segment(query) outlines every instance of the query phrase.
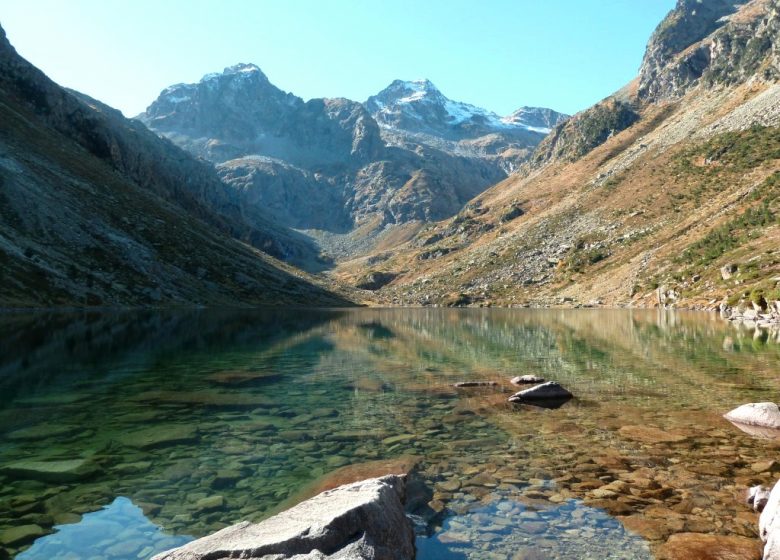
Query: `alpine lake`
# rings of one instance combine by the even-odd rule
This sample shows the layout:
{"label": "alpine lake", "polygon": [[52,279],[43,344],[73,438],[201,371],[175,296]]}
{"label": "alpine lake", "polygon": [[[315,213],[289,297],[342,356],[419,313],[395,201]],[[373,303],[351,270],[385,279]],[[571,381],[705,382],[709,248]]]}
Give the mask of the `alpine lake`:
{"label": "alpine lake", "polygon": [[[707,313],[643,310],[377,309],[323,310],[201,310],[170,311],[15,313],[0,314],[0,559],[140,560],[242,520],[259,521],[340,481],[409,469],[407,509],[416,526],[418,559],[643,559],[679,557],[702,543],[731,550],[760,549],[756,514],[743,501],[747,486],[773,483],[780,470],[777,441],[752,437],[723,420],[722,414],[746,402],[777,401],[780,384],[780,342],[774,333],[741,329]],[[559,382],[575,395],[556,409],[512,404],[510,378],[528,373]],[[454,388],[454,382],[497,381],[492,387]]]}

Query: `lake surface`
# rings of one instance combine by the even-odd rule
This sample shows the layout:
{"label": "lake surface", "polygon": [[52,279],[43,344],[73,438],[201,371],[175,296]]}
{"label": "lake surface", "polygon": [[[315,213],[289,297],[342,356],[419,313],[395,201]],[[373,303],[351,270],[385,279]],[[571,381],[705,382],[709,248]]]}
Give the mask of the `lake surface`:
{"label": "lake surface", "polygon": [[[757,516],[741,502],[746,486],[774,481],[779,443],[747,436],[722,419],[721,414],[745,402],[779,400],[780,344],[772,335],[742,331],[708,314],[653,311],[362,309],[323,311],[210,311],[20,314],[0,315],[0,559],[143,559],[243,519],[258,521],[301,499],[332,477],[346,476],[353,466],[403,457],[419,464],[410,482],[410,512],[416,522],[419,559],[655,558],[670,534],[691,532],[757,539]],[[534,374],[563,383],[576,397],[555,410],[507,403],[514,389],[507,380],[519,374]],[[490,379],[500,384],[492,388],[454,389],[453,382]]]}

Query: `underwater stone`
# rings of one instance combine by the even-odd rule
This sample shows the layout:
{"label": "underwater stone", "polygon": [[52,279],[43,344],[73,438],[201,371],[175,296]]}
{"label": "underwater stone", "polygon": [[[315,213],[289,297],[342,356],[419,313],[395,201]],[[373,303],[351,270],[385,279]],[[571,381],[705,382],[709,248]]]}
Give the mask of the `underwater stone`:
{"label": "underwater stone", "polygon": [[144,449],[148,449],[168,446],[172,445],[197,442],[199,436],[195,427],[186,425],[159,425],[151,428],[125,433],[117,437],[117,440],[124,445]]}
{"label": "underwater stone", "polygon": [[670,536],[666,543],[660,547],[659,552],[661,557],[673,560],[703,560],[719,558],[726,558],[736,560],[754,560],[761,557],[761,549],[760,544],[756,539],[734,536],[727,536],[697,533],[678,533]]}
{"label": "underwater stone", "polygon": [[27,525],[23,525],[4,530],[0,535],[0,544],[7,545],[19,545],[28,543],[41,536],[45,535],[46,531],[38,525],[32,524]]}
{"label": "underwater stone", "polygon": [[85,459],[75,459],[71,460],[51,461],[20,461],[0,467],[0,472],[10,476],[48,482],[71,482],[91,478],[100,472],[100,468]]}

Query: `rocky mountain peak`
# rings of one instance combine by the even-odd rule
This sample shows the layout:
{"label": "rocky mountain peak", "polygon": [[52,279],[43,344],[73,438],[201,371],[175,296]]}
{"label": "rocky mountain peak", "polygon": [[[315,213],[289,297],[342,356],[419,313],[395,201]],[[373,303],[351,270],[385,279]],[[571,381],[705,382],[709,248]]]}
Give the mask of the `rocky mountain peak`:
{"label": "rocky mountain peak", "polygon": [[470,104],[448,99],[429,79],[410,80],[396,80],[377,94],[368,98],[364,105],[382,128],[436,138],[447,141],[458,141],[477,138],[493,134],[508,135],[533,133],[546,134],[559,120],[568,117],[552,110],[523,107],[511,115],[503,118],[492,112]]}
{"label": "rocky mountain peak", "polygon": [[678,0],[675,7],[658,26],[649,40],[640,70],[639,87],[638,92],[641,99],[652,101],[676,97],[685,91],[686,87],[700,78],[710,64],[712,53],[709,47],[703,40],[728,24],[731,16],[747,4],[760,4],[761,0],[687,0]]}
{"label": "rocky mountain peak", "polygon": [[550,130],[560,123],[568,119],[569,115],[563,114],[548,108],[532,107],[523,106],[507,116],[501,118],[501,122],[515,126],[526,127],[530,129],[537,129],[542,132]]}

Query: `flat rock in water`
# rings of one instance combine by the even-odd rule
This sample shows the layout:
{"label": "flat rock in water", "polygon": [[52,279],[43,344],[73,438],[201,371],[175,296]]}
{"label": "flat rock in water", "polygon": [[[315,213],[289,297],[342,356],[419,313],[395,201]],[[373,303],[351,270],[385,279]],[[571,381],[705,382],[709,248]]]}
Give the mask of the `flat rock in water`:
{"label": "flat rock in water", "polygon": [[688,437],[682,434],[675,433],[649,426],[637,425],[622,426],[619,431],[620,435],[632,440],[647,443],[673,443],[685,441]]}
{"label": "flat rock in water", "polygon": [[460,382],[454,383],[453,387],[460,388],[485,387],[490,387],[499,385],[494,381],[464,381]]}
{"label": "flat rock in water", "polygon": [[48,461],[20,461],[0,467],[0,473],[14,477],[50,482],[70,482],[88,479],[94,476],[100,472],[100,468],[85,459],[74,459],[72,460]]}
{"label": "flat rock in water", "polygon": [[84,427],[52,424],[43,424],[20,429],[6,434],[4,437],[9,440],[16,441],[39,440],[49,438],[59,438],[69,436],[84,430]]}
{"label": "flat rock in water", "polygon": [[212,383],[225,386],[243,386],[270,382],[280,379],[283,375],[273,372],[249,371],[223,371],[208,376],[207,380]]}
{"label": "flat rock in water", "polygon": [[237,392],[196,391],[190,392],[166,391],[148,391],[133,397],[133,401],[140,401],[146,403],[153,403],[157,402],[209,408],[242,409],[249,409],[267,407],[271,407],[278,404],[274,399],[261,395]]}
{"label": "flat rock in water", "polygon": [[666,543],[661,546],[658,551],[658,558],[666,560],[761,560],[761,543],[753,538],[730,536],[715,535],[700,533],[678,533],[670,536]]}
{"label": "flat rock in water", "polygon": [[777,404],[770,402],[762,402],[760,403],[749,403],[741,406],[725,414],[724,418],[737,425],[741,429],[745,429],[742,425],[780,430],[780,409]]}
{"label": "flat rock in water", "polygon": [[13,545],[19,545],[26,544],[47,533],[43,528],[38,525],[32,524],[27,524],[10,528],[0,532],[0,544],[8,546]]}
{"label": "flat rock in water", "polygon": [[195,427],[186,425],[158,425],[146,429],[129,432],[117,436],[117,441],[125,445],[142,449],[149,449],[196,442],[199,437]]}
{"label": "flat rock in water", "polygon": [[264,559],[282,560],[288,558],[372,560],[412,560],[415,554],[414,533],[411,523],[404,514],[403,499],[405,488],[404,480],[396,475],[345,485],[322,493],[258,524],[242,522],[180,547],[157,555],[153,560],[201,560],[223,558]]}
{"label": "flat rock in water", "polygon": [[553,399],[567,399],[573,396],[569,391],[564,388],[557,382],[550,381],[518,392],[511,396],[508,400],[511,402],[522,402],[538,400]]}
{"label": "flat rock in water", "polygon": [[544,383],[545,379],[541,377],[533,375],[525,375],[513,377],[510,381],[512,384],[516,385],[537,384]]}

